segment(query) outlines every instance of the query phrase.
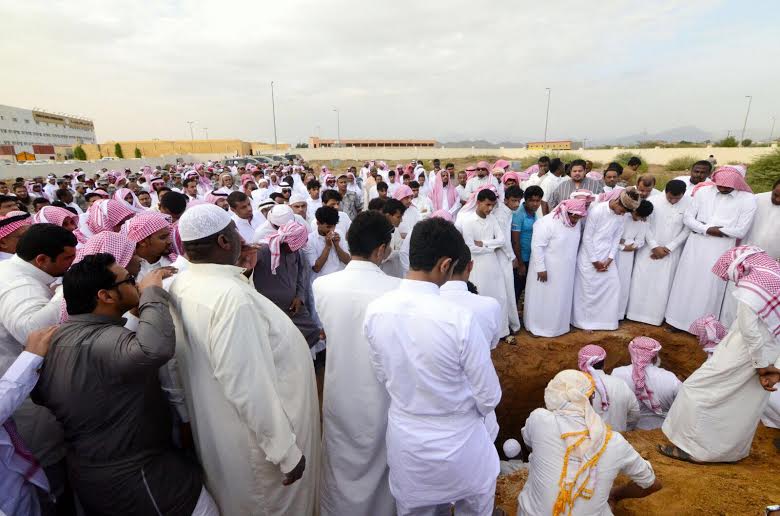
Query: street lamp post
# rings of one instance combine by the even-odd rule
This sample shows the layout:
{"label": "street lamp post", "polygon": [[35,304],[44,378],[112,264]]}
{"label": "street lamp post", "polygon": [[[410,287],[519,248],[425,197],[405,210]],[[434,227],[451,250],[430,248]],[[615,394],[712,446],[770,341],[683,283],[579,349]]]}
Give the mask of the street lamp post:
{"label": "street lamp post", "polygon": [[274,87],[274,83],[275,82],[271,81],[271,89],[272,111],[273,122],[274,136],[274,148],[276,151],[278,145],[277,136],[277,130],[275,114],[275,108]]}
{"label": "street lamp post", "polygon": [[744,97],[748,98],[748,102],[746,114],[743,126],[740,140],[739,144],[742,145],[742,141],[744,141],[747,121],[748,121],[749,114],[752,101],[752,95],[748,95]]}
{"label": "street lamp post", "polygon": [[545,88],[547,93],[547,100],[546,117],[545,122],[544,137],[544,141],[546,144],[547,140],[548,123],[549,117],[550,98],[551,96],[551,88]]}
{"label": "street lamp post", "polygon": [[341,146],[340,129],[340,113],[338,109],[334,107],[333,111],[337,114],[337,139],[336,146],[339,147]]}
{"label": "street lamp post", "polygon": [[206,127],[204,127],[205,139],[208,140],[209,138],[208,132],[208,128]]}
{"label": "street lamp post", "polygon": [[189,124],[191,135],[191,141],[194,142],[194,137],[193,124],[197,122],[193,121],[188,121],[185,123]]}
{"label": "street lamp post", "polygon": [[771,126],[769,137],[769,142],[771,143],[773,140],[774,131],[775,125],[776,117],[772,117],[771,120],[772,121]]}

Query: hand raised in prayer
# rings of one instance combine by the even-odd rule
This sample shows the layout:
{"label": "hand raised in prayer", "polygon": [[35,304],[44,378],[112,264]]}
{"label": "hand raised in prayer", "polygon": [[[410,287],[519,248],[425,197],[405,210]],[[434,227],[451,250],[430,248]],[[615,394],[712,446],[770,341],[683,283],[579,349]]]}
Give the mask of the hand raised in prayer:
{"label": "hand raised in prayer", "polygon": [[301,459],[294,469],[288,473],[284,475],[284,478],[282,484],[288,486],[292,484],[301,478],[302,478],[305,468],[305,456],[302,456]]}
{"label": "hand raised in prayer", "polygon": [[539,271],[541,272],[537,272],[537,280],[541,282],[547,282],[548,278],[547,272],[545,271]]}
{"label": "hand raised in prayer", "polygon": [[289,311],[290,311],[292,315],[296,315],[300,309],[303,303],[301,299],[297,297],[295,297],[292,301],[291,306],[290,304]]}
{"label": "hand raised in prayer", "polygon": [[714,227],[716,226],[714,226],[707,229],[706,234],[712,236],[721,237],[725,237],[728,235],[726,235],[720,230],[720,226]]}
{"label": "hand raised in prayer", "polygon": [[478,247],[482,247],[484,246],[483,242],[478,240],[474,240],[474,245]]}
{"label": "hand raised in prayer", "polygon": [[258,252],[259,246],[255,244],[244,244],[242,246],[238,261],[236,266],[249,270],[253,270],[257,264],[258,258]]}
{"label": "hand raised in prayer", "polygon": [[25,351],[35,354],[42,357],[45,357],[49,349],[54,332],[57,330],[58,326],[51,326],[33,331],[29,334],[26,342]]}
{"label": "hand raised in prayer", "polygon": [[332,231],[332,235],[331,239],[334,244],[340,242],[340,234],[334,231],[333,233]]}
{"label": "hand raised in prayer", "polygon": [[162,280],[171,276],[177,272],[177,268],[168,266],[169,267],[163,267],[149,272],[138,285],[139,292],[143,292],[146,289],[152,287],[158,287],[162,288]]}

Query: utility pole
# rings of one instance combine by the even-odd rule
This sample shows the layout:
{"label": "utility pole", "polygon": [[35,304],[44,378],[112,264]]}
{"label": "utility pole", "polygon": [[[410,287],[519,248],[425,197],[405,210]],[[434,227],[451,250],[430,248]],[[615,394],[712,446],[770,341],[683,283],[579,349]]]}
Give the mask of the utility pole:
{"label": "utility pole", "polygon": [[207,127],[204,127],[205,136],[206,140],[209,140],[208,129]]}
{"label": "utility pole", "polygon": [[549,119],[549,109],[550,105],[551,89],[549,88],[545,88],[547,93],[547,100],[546,117],[545,122],[544,137],[544,141],[546,144],[547,140],[548,123]]}
{"label": "utility pole", "polygon": [[277,130],[275,112],[274,84],[271,80],[271,89],[272,111],[273,120],[274,136],[274,148],[276,151],[278,145],[277,136]]}
{"label": "utility pole", "polygon": [[584,139],[583,137],[583,149],[585,149],[586,148],[586,144],[588,139],[586,136]]}
{"label": "utility pole", "polygon": [[769,136],[769,143],[771,144],[773,140],[774,131],[775,125],[776,117],[773,116],[771,119],[772,122],[770,131]]}
{"label": "utility pole", "polygon": [[340,129],[340,113],[338,109],[334,107],[333,111],[336,112],[337,116],[337,145],[335,146],[339,147],[341,146]]}
{"label": "utility pole", "polygon": [[750,95],[745,96],[748,100],[748,104],[745,118],[743,126],[740,140],[739,145],[741,146],[745,136],[746,127],[752,101],[752,96]]}
{"label": "utility pole", "polygon": [[194,144],[194,137],[193,124],[197,122],[193,121],[188,121],[185,123],[189,124],[191,135],[191,140]]}

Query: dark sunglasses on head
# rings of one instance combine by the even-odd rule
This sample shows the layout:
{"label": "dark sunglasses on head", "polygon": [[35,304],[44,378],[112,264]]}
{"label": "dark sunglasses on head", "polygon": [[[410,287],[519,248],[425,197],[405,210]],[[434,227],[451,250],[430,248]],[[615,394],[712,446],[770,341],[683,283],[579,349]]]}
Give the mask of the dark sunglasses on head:
{"label": "dark sunglasses on head", "polygon": [[130,283],[128,284],[135,285],[136,283],[136,279],[134,275],[130,274],[124,280],[113,283],[110,288],[115,288],[125,283]]}

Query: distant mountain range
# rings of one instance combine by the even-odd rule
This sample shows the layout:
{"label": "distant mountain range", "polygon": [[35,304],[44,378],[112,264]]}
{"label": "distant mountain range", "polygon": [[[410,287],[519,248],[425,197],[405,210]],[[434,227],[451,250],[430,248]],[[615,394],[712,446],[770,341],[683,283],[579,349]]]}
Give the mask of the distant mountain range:
{"label": "distant mountain range", "polygon": [[[643,132],[636,134],[611,138],[600,138],[588,139],[587,146],[615,145],[628,146],[647,141],[661,141],[675,143],[680,141],[699,142],[719,139],[714,134],[692,126],[685,126],[654,133]],[[537,138],[529,138],[522,141],[503,141],[495,143],[485,140],[464,140],[438,143],[444,148],[466,148],[470,147],[481,148],[498,148],[505,147],[510,148],[525,147],[526,142],[540,140]]]}

